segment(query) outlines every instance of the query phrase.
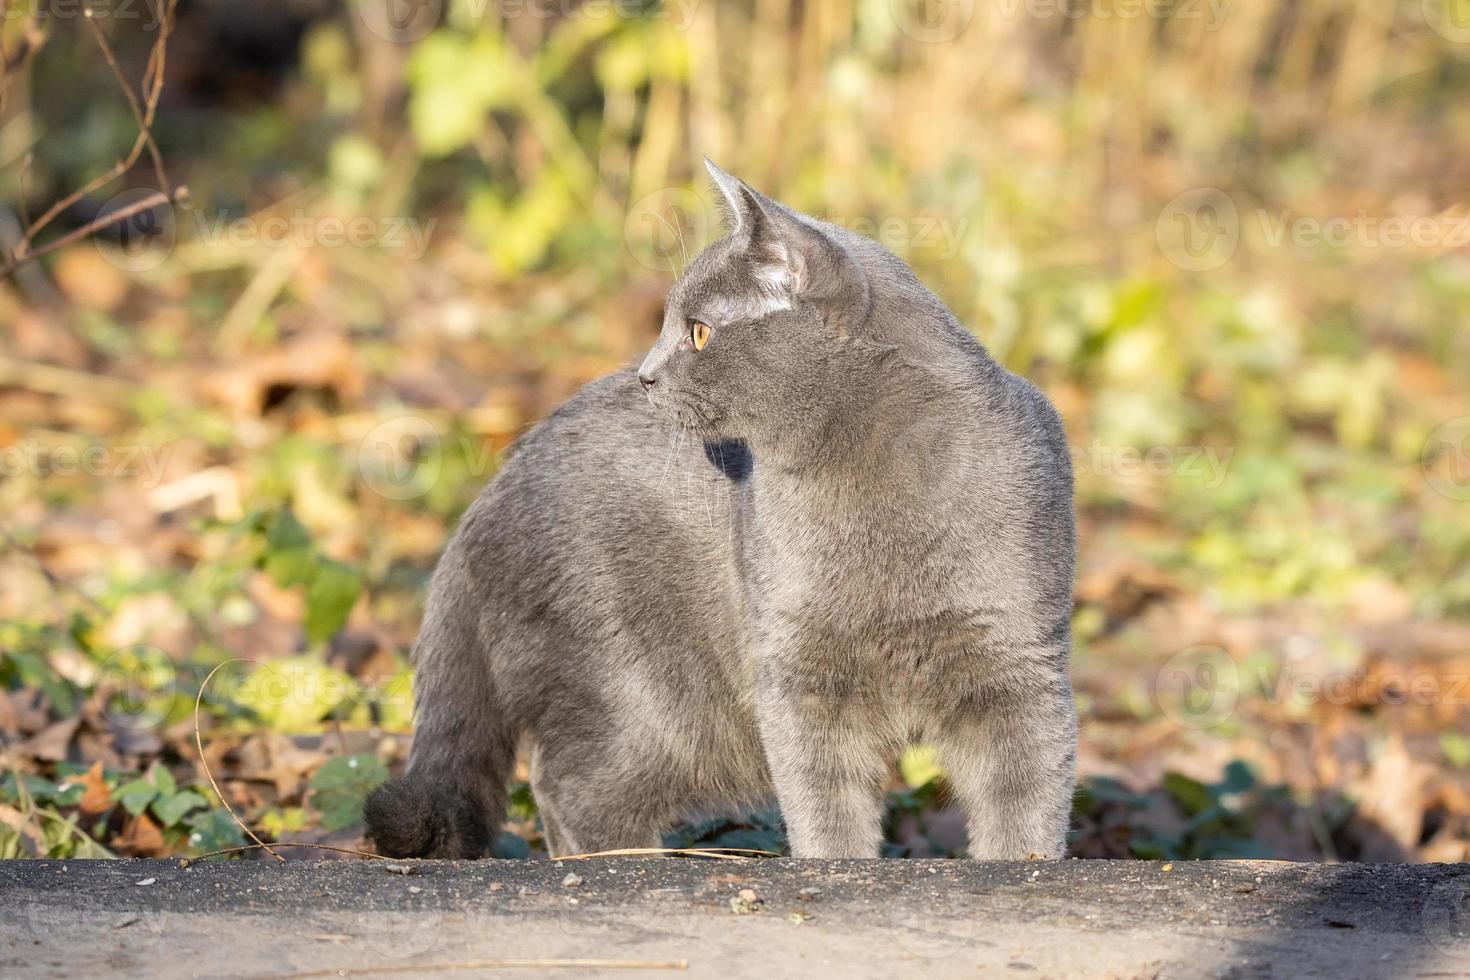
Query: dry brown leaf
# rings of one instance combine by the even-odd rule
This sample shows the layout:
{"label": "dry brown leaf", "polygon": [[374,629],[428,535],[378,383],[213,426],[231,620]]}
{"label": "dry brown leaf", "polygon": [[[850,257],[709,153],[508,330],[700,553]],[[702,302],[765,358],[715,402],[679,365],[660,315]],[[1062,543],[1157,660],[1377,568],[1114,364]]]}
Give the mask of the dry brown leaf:
{"label": "dry brown leaf", "polygon": [[161,832],[155,822],[145,813],[128,819],[121,834],[113,840],[113,845],[123,852],[137,856],[163,856],[167,854],[168,849]]}
{"label": "dry brown leaf", "polygon": [[351,404],[359,398],[365,386],[365,377],[355,349],[347,339],[336,333],[317,331],[295,337],[276,348],[204,378],[200,392],[244,415],[259,416],[293,390],[332,391],[341,404]]}
{"label": "dry brown leaf", "polygon": [[1367,776],[1357,788],[1355,795],[1363,802],[1352,822],[1357,837],[1363,842],[1362,861],[1401,861],[1410,859],[1421,836],[1429,789],[1435,774],[1431,767],[1411,757],[1400,735],[1394,734],[1386,742],[1372,764]]}
{"label": "dry brown leaf", "polygon": [[17,752],[22,756],[53,762],[64,761],[67,757],[71,742],[81,722],[81,718],[73,717],[53,723],[18,747]]}
{"label": "dry brown leaf", "polygon": [[307,775],[323,763],[330,755],[324,750],[302,748],[287,737],[275,733],[263,732],[247,738],[239,747],[235,774],[239,779],[274,783],[279,798],[292,797],[301,786]]}
{"label": "dry brown leaf", "polygon": [[107,811],[113,804],[111,793],[104,780],[102,760],[97,760],[80,779],[85,791],[79,801],[79,808],[85,816],[97,816]]}

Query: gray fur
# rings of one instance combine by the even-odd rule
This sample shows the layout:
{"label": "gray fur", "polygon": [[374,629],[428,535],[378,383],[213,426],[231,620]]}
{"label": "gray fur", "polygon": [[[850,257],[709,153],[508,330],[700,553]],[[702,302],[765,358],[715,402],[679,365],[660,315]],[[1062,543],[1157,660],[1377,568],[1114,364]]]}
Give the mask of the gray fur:
{"label": "gray fur", "polygon": [[[876,243],[787,209],[710,165],[728,212],[730,234],[697,256],[670,291],[661,336],[639,369],[651,388],[626,370],[592,383],[530,431],[464,518],[435,574],[417,655],[418,730],[407,774],[369,799],[368,824],[381,849],[400,855],[477,856],[504,815],[505,785],[518,739],[530,736],[533,789],[555,854],[654,844],[679,817],[751,804],[776,793],[796,857],[877,857],[881,836],[881,782],[901,747],[918,739],[935,745],[967,817],[973,858],[1061,857],[1073,788],[1076,722],[1067,664],[1075,545],[1069,453],[1057,413],[1038,389],[1000,367],[898,258]],[[691,317],[714,328],[702,352],[688,340]]]}

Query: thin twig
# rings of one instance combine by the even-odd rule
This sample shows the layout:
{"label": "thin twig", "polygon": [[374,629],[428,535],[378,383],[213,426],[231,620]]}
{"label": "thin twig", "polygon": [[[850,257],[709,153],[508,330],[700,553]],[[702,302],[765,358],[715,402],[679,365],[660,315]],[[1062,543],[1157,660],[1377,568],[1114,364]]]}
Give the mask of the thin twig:
{"label": "thin twig", "polygon": [[20,266],[105,228],[118,224],[137,214],[161,205],[188,201],[188,187],[181,185],[173,192],[156,192],[126,207],[108,213],[34,250],[30,250],[25,235],[16,250],[17,256],[0,268],[0,280],[5,279]]}
{"label": "thin twig", "polygon": [[202,698],[211,679],[221,668],[234,663],[260,663],[246,658],[236,658],[222,662],[214,667],[204,679],[196,696],[193,719],[195,739],[201,763],[211,786],[227,811],[248,837],[278,861],[285,862],[284,858],[258,837],[236,812],[224,795],[216,782],[205,756],[200,731],[199,716]]}
{"label": "thin twig", "polygon": [[322,970],[271,976],[263,980],[302,980],[319,977],[343,977],[404,973],[437,972],[467,970],[521,969],[650,969],[683,970],[688,968],[688,960],[666,961],[650,961],[595,959],[503,959],[450,963],[408,964]]}
{"label": "thin twig", "polygon": [[[7,278],[19,267],[48,253],[160,204],[187,201],[188,192],[185,186],[170,189],[152,130],[164,78],[168,41],[173,29],[178,0],[163,0],[157,36],[150,51],[140,87],[143,97],[142,106],[120,69],[110,45],[96,23],[90,7],[84,7],[85,17],[109,65],[121,86],[140,129],[128,154],[104,172],[55,202],[35,222],[29,222],[12,254],[0,269],[0,280]],[[61,214],[81,200],[130,171],[145,150],[149,152],[159,184],[158,191],[141,201],[98,218],[37,249],[31,248],[36,236]],[[0,75],[0,87],[4,84],[12,63],[7,59]]]}
{"label": "thin twig", "polygon": [[169,184],[164,168],[160,151],[151,130],[151,118],[145,119],[144,113],[116,58],[114,51],[101,28],[97,25],[93,10],[84,1],[84,18],[125,96],[140,131],[139,135],[144,139],[154,167],[155,177],[159,188],[167,188]]}

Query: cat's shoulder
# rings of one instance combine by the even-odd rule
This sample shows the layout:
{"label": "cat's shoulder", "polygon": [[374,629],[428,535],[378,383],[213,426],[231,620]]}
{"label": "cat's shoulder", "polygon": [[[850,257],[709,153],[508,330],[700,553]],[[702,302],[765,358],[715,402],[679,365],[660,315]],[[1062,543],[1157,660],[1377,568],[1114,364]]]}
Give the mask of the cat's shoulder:
{"label": "cat's shoulder", "polygon": [[527,456],[562,456],[569,446],[602,447],[612,451],[641,442],[644,436],[659,425],[636,378],[635,368],[628,366],[588,382],[515,440],[507,450],[506,460]]}

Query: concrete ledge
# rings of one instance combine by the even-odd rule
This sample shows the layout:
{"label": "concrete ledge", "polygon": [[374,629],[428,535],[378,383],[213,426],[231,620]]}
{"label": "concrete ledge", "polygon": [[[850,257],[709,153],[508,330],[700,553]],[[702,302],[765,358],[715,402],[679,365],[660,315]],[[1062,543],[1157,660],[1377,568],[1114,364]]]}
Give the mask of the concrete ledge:
{"label": "concrete ledge", "polygon": [[[603,960],[654,963],[645,968],[525,965],[517,975],[752,977],[1034,976],[1039,977],[1470,977],[1470,865],[1316,865],[1267,862],[1143,862],[977,863],[953,861],[720,862],[667,858],[518,862],[204,862],[183,868],[173,861],[0,861],[0,976],[281,976],[321,971],[412,975],[434,966],[514,960]],[[503,976],[506,969],[481,966],[451,976]]]}

